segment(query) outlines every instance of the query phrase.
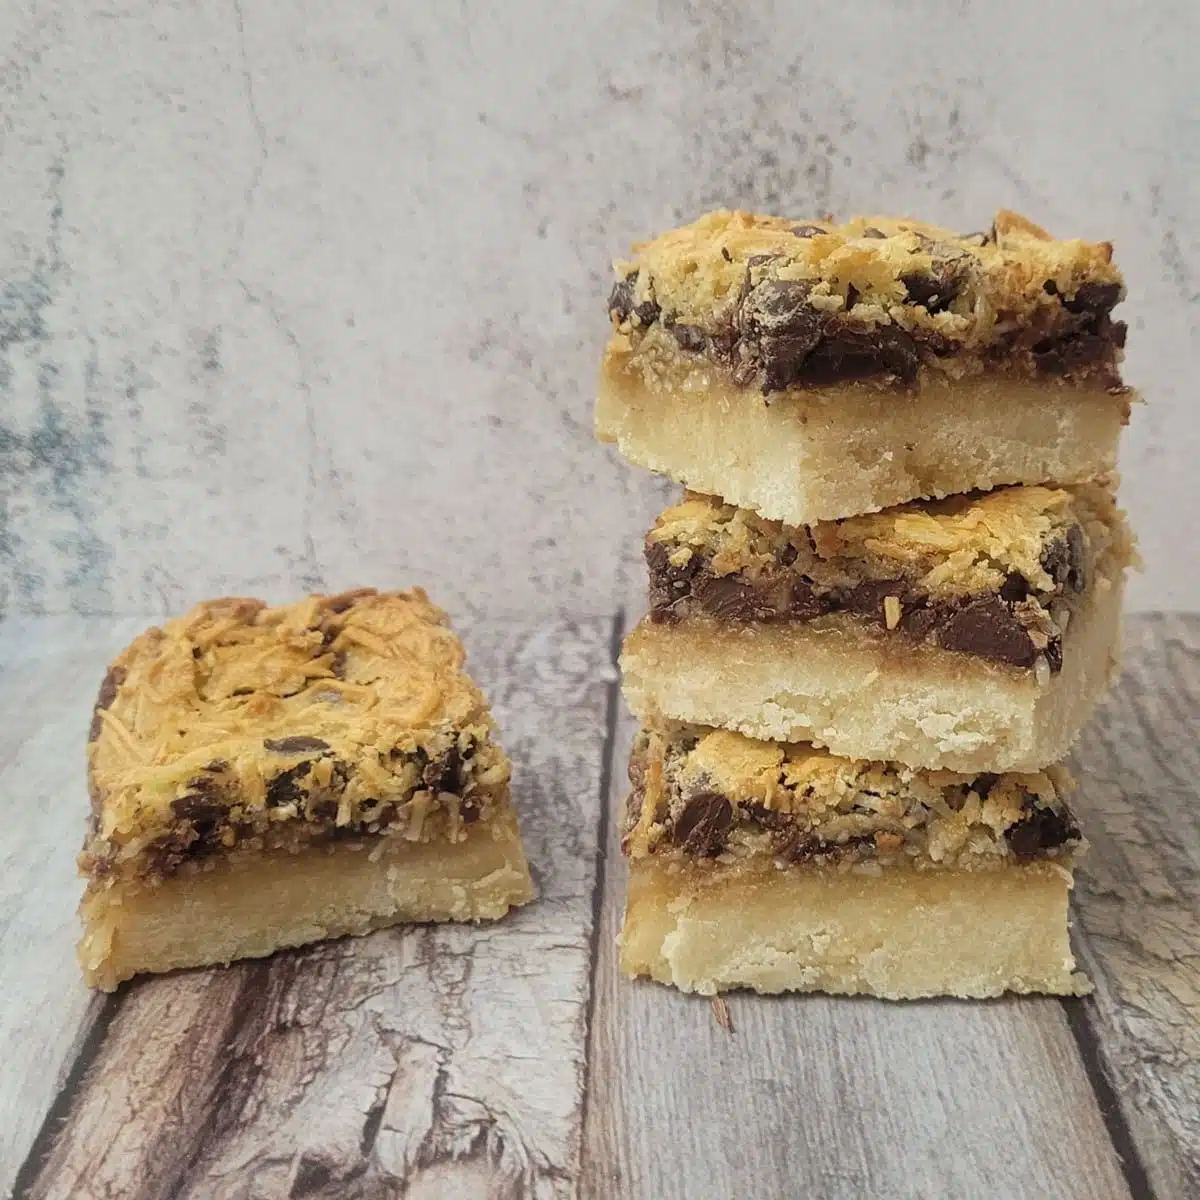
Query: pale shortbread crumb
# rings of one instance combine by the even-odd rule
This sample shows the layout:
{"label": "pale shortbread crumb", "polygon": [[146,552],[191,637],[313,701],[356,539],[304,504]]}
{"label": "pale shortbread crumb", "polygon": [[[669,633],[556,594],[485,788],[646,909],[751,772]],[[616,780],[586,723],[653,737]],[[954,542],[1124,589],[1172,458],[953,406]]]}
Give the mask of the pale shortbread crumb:
{"label": "pale shortbread crumb", "polygon": [[845,872],[822,868],[779,871],[768,867],[731,872],[718,865],[687,865],[641,860],[631,864],[624,925],[620,942],[620,968],[630,976],[646,976],[686,991],[710,995],[742,987],[761,992],[814,991],[904,999],[938,996],[995,997],[1005,992],[1080,995],[1092,990],[1085,977],[1076,970],[1068,939],[1067,905],[1072,874],[1054,862],[1007,865],[988,871],[916,871],[909,869]]}

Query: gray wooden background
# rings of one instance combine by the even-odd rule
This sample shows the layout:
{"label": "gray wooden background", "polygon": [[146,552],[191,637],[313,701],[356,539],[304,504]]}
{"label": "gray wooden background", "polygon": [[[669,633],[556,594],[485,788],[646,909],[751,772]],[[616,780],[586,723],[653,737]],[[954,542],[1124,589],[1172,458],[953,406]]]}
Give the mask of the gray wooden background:
{"label": "gray wooden background", "polygon": [[667,489],[591,442],[590,410],[610,258],[634,239],[721,203],[807,213],[905,209],[965,230],[987,224],[996,206],[1016,207],[1057,232],[1113,239],[1130,284],[1128,378],[1146,393],[1124,449],[1125,493],[1148,563],[1131,594],[1133,608],[1200,608],[1195,529],[1183,515],[1197,499],[1200,355],[1200,5],[1143,0],[701,5],[549,0],[409,4],[356,0],[8,0],[0,6],[0,612],[161,612],[222,591],[285,597],[308,589],[423,582],[458,617],[558,609],[603,615],[639,587],[638,541]]}

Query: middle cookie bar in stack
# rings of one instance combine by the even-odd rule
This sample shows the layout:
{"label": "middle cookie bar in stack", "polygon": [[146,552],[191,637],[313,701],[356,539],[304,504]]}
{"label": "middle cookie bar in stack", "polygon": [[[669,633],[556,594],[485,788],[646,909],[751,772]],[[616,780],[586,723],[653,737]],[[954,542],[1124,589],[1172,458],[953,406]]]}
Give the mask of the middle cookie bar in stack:
{"label": "middle cookie bar in stack", "polygon": [[841,755],[965,771],[1035,771],[1065,754],[1113,673],[1124,571],[1131,540],[1107,484],[1080,484],[1068,489],[1029,485],[909,504],[872,514],[793,528],[696,494],[663,513],[646,540],[651,612],[627,639],[622,660],[625,695],[635,714],[727,727],[757,738],[812,742]]}
{"label": "middle cookie bar in stack", "polygon": [[820,990],[894,997],[1082,991],[1067,937],[1067,899],[1082,838],[1064,799],[1071,781],[1059,765],[1115,673],[1122,585],[1133,542],[1115,502],[1112,468],[1130,397],[1119,376],[1125,327],[1109,316],[1124,290],[1107,245],[1056,241],[1021,217],[1001,212],[989,233],[960,237],[928,225],[876,217],[837,225],[718,213],[648,243],[622,264],[609,305],[614,327],[601,374],[596,431],[630,458],[695,489],[661,515],[645,541],[651,612],[626,639],[621,661],[625,698],[643,725],[633,749],[622,845],[631,867],[622,945],[622,969],[690,990]]}

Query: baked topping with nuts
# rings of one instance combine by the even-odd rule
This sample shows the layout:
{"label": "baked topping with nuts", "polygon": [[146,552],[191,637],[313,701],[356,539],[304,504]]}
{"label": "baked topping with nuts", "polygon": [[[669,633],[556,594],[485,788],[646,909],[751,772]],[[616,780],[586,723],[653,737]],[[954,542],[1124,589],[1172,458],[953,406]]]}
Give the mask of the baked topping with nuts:
{"label": "baked topping with nuts", "polygon": [[661,515],[646,539],[651,619],[660,623],[698,616],[733,622],[807,622],[841,612],[871,623],[889,633],[1051,676],[1062,667],[1062,640],[1074,610],[1097,576],[1111,576],[1133,558],[1132,541],[1108,484],[1086,484],[1069,488],[1017,487],[905,504],[873,514],[799,527],[768,521],[751,512],[693,492]]}
{"label": "baked topping with nuts", "polygon": [[783,868],[811,862],[839,866],[868,862],[919,867],[985,867],[1018,860],[1067,859],[1082,846],[1081,834],[1062,798],[1072,781],[1059,766],[1035,773],[973,776],[840,758],[810,746],[757,741],[729,731],[682,725],[666,725],[642,730],[635,741],[629,768],[632,790],[624,818],[622,848],[628,856],[734,861],[766,856]]}
{"label": "baked topping with nuts", "polygon": [[1109,244],[1057,240],[1021,215],[1001,210],[988,233],[960,235],[918,221],[877,217],[854,218],[843,224],[796,221],[721,210],[636,247],[632,258],[615,263],[617,279],[607,304],[615,330],[610,355],[645,355],[658,364],[676,356],[701,356],[729,371],[735,383],[769,393],[871,378],[912,388],[923,369],[954,374],[1001,370],[1036,378],[1055,377],[1092,382],[1105,389],[1119,388],[1126,326],[1109,315],[1125,293]]}
{"label": "baked topping with nuts", "polygon": [[120,870],[152,877],[170,874],[184,864],[236,849],[292,849],[337,839],[396,836],[415,841],[456,840],[506,800],[511,765],[495,741],[485,699],[463,670],[465,655],[445,616],[420,590],[386,594],[365,590],[272,609],[256,600],[228,599],[201,604],[184,617],[141,635],[113,664],[99,692],[89,746],[93,823],[81,866],[95,880]]}

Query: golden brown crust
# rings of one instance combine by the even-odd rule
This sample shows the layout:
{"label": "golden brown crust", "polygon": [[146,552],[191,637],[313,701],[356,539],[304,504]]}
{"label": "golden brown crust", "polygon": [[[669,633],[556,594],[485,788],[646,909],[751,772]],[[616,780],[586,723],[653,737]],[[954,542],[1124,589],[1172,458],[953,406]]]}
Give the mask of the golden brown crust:
{"label": "golden brown crust", "polygon": [[1132,542],[1109,481],[1070,488],[1014,487],[910,503],[868,515],[794,528],[693,492],[661,515],[646,541],[652,619],[662,622],[695,616],[731,621],[811,621],[835,612],[853,613],[893,633],[1032,670],[1041,655],[1052,672],[1062,666],[1062,642],[1069,620],[1098,575],[1112,579],[1133,557]]}
{"label": "golden brown crust", "polygon": [[1125,563],[1131,553],[1111,485],[1087,484],[1069,488],[1021,486],[904,504],[877,513],[797,527],[767,520],[714,498],[692,493],[660,515],[647,540],[667,546],[674,566],[682,566],[693,553],[703,553],[719,576],[741,571],[753,575],[772,567],[789,550],[794,552],[793,565],[812,577],[823,575],[829,586],[851,586],[865,579],[904,578],[931,596],[948,597],[997,591],[1012,572],[1022,574],[1030,590],[1052,593],[1063,589],[1047,570],[1047,552],[1075,526],[1082,530],[1092,558],[1103,558],[1111,551]]}
{"label": "golden brown crust", "polygon": [[760,741],[726,730],[666,723],[648,726],[638,734],[629,765],[633,789],[626,815],[622,849],[631,857],[739,860],[764,857],[782,867],[815,861],[848,865],[855,862],[906,863],[918,868],[989,866],[1003,860],[1069,857],[1080,848],[1081,837],[1062,798],[1072,785],[1067,773],[1055,765],[1037,773],[971,776],[944,770],[919,770],[896,764],[841,758],[811,746]]}
{"label": "golden brown crust", "polygon": [[770,392],[869,376],[888,377],[912,386],[924,370],[961,374],[991,370],[1096,380],[1102,387],[1118,387],[1125,328],[1107,315],[1125,292],[1110,244],[1056,239],[1021,216],[1002,209],[988,233],[961,235],[912,219],[862,216],[838,225],[719,210],[635,247],[631,258],[613,264],[618,281],[608,306],[615,326],[608,354],[609,370],[634,369],[650,378],[688,369],[699,354],[730,371],[737,382]]}
{"label": "golden brown crust", "polygon": [[142,634],[112,663],[98,697],[88,749],[93,818],[82,866],[94,881],[118,870],[167,874],[187,858],[242,847],[289,848],[332,837],[398,834],[413,840],[459,836],[464,824],[483,819],[507,798],[508,760],[493,740],[486,700],[463,670],[465,655],[444,614],[418,589],[387,594],[364,589],[273,608],[253,599],[225,598],[200,604],[185,616]]}

